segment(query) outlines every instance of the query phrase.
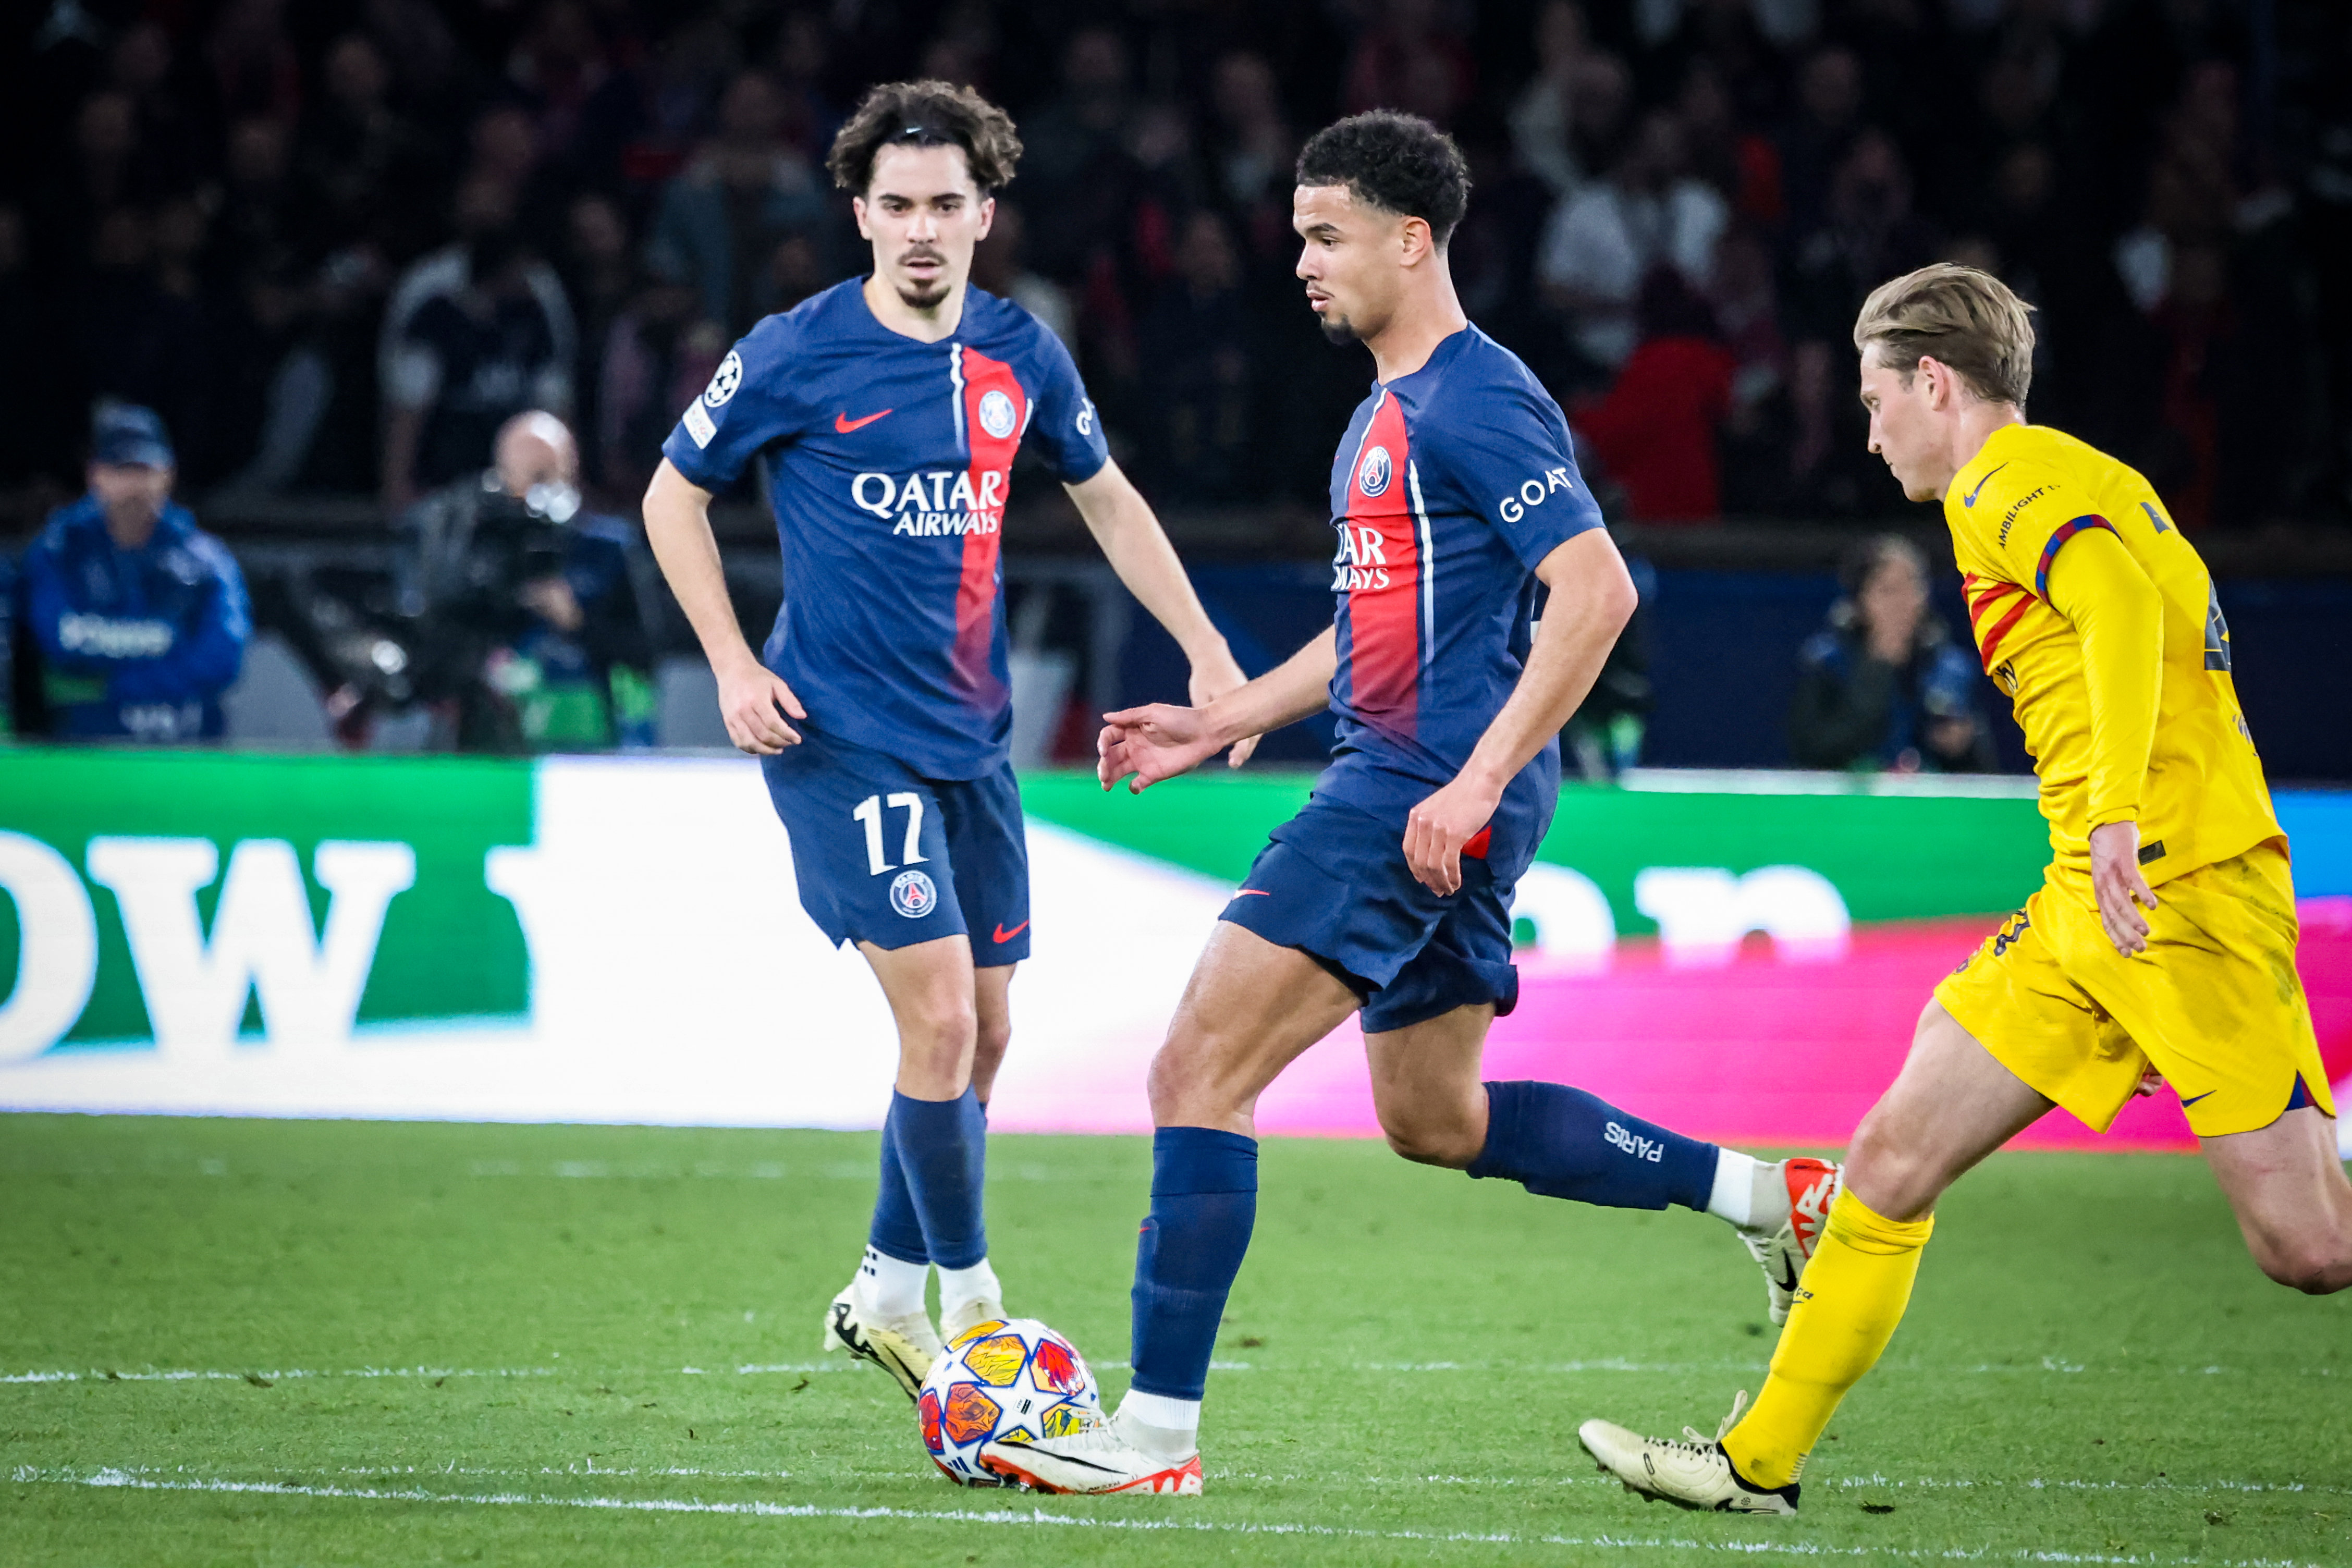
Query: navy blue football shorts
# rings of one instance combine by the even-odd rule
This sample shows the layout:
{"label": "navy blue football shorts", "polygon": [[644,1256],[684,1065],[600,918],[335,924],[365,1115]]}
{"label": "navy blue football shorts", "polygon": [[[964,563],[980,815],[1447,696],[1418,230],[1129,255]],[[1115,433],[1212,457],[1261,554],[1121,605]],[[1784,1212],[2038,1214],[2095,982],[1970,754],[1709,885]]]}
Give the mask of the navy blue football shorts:
{"label": "navy blue football shorts", "polygon": [[1443,899],[1414,879],[1404,858],[1402,831],[1360,810],[1318,795],[1297,816],[1276,829],[1222,918],[1279,945],[1299,949],[1319,961],[1363,997],[1360,1024],[1367,1034],[1403,1028],[1465,1006],[1493,1003],[1499,1016],[1512,1012],[1518,994],[1517,973],[1511,961],[1511,885],[1499,883],[1485,859],[1464,856],[1461,889]]}
{"label": "navy blue football shorts", "polygon": [[1030,955],[1029,892],[1024,813],[1010,763],[973,781],[927,780],[887,754],[819,734],[803,723],[802,742],[761,761],[772,799],[788,834],[802,905],[827,939],[892,950],[957,934],[969,935],[977,967],[1007,966]]}

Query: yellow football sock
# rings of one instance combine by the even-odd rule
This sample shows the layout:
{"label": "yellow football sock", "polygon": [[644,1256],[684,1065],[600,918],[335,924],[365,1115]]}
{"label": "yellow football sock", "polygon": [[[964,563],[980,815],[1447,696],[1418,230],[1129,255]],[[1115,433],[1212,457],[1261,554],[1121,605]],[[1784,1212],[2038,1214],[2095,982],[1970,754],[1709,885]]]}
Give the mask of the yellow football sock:
{"label": "yellow football sock", "polygon": [[1777,1489],[1793,1481],[1846,1392],[1876,1363],[1904,1314],[1934,1217],[1906,1223],[1886,1219],[1842,1186],[1831,1208],[1824,1232],[1802,1278],[1799,1301],[1783,1331],[1764,1386],[1750,1411],[1722,1440],[1739,1475],[1757,1487]]}

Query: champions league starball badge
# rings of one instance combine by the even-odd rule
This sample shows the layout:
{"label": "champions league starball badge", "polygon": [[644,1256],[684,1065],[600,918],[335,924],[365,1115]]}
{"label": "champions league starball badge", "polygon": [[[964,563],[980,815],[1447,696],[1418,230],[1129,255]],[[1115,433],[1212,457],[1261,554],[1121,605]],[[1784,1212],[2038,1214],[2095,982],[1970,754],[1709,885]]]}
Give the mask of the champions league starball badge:
{"label": "champions league starball badge", "polygon": [[936,908],[937,895],[935,885],[928,874],[919,869],[908,869],[895,879],[890,887],[890,898],[893,909],[904,918],[919,919],[929,914]]}
{"label": "champions league starball badge", "polygon": [[743,369],[740,354],[731,350],[721,362],[703,395],[703,402],[714,408],[723,405],[734,395],[741,381]]}

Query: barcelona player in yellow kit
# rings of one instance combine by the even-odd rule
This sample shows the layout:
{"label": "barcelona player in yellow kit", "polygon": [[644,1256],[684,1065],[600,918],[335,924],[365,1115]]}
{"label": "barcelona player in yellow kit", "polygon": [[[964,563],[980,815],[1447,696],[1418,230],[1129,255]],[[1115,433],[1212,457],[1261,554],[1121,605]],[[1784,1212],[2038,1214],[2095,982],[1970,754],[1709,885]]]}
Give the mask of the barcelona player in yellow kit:
{"label": "barcelona player in yellow kit", "polygon": [[1877,1360],[1903,1316],[1938,1195],[1959,1175],[2057,1104],[2103,1131],[2128,1099],[2161,1079],[2172,1084],[2257,1263],[2273,1279],[2315,1294],[2352,1287],[2352,1188],[2338,1157],[2332,1101],[2295,963],[2297,925],[2287,850],[2231,681],[2230,634],[2210,574],[2141,475],[2075,438],[2024,421],[2033,338],[2028,307],[1990,274],[1947,263],[1898,278],[1873,292],[1854,328],[1872,443],[1912,499],[1942,500],[1984,668],[2011,699],[2037,771],[2053,854],[2043,886],[1934,993],[1900,1076],[1856,1131],[1839,1191],[1756,1405],[1742,1417],[1743,1394],[1716,1437],[1659,1442],[1598,1420],[1580,1429],[1585,1447],[1634,1490],[1693,1507],[1792,1514],[1803,1462],[1843,1396]]}

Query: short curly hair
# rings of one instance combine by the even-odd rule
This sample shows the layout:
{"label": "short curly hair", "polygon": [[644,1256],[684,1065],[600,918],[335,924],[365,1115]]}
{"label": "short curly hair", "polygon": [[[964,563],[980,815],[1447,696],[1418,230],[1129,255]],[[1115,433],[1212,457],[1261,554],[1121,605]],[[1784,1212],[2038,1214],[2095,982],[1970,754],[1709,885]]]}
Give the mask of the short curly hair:
{"label": "short curly hair", "polygon": [[1400,216],[1419,216],[1429,225],[1436,245],[1443,249],[1465,213],[1472,185],[1466,162],[1454,140],[1424,118],[1389,110],[1374,110],[1342,119],[1315,134],[1299,153],[1295,178],[1300,185],[1345,185],[1356,200]]}
{"label": "short curly hair", "polygon": [[964,151],[971,174],[983,195],[993,195],[1012,181],[1023,147],[1010,116],[967,87],[935,79],[881,84],[870,89],[834,139],[826,163],[835,185],[861,196],[868,189],[878,153],[885,146],[959,146]]}

